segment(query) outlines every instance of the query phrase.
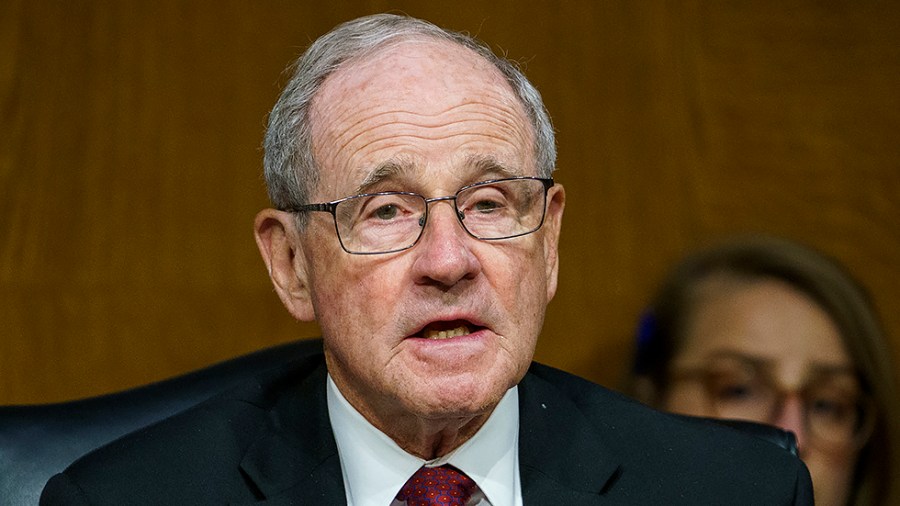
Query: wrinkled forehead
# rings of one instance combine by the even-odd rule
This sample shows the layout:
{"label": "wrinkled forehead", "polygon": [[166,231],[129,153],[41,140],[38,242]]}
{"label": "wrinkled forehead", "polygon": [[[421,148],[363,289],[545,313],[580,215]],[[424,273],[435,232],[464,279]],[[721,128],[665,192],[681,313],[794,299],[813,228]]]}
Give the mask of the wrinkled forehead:
{"label": "wrinkled forehead", "polygon": [[[421,84],[430,84],[439,89],[469,84],[474,90],[484,86],[492,87],[505,94],[507,99],[518,103],[518,99],[501,71],[483,56],[455,41],[423,36],[411,36],[385,41],[369,51],[348,60],[327,77],[313,101],[314,106],[328,103],[334,98],[334,94],[349,91],[361,92],[374,91],[381,93],[395,92],[398,96],[413,93],[424,105],[435,95],[429,95],[427,89],[422,89]],[[379,84],[387,84],[387,88],[378,88]]]}
{"label": "wrinkled forehead", "polygon": [[389,132],[405,138],[400,142],[432,141],[432,137],[453,136],[470,129],[492,136],[509,140],[509,144],[520,145],[530,166],[534,161],[534,134],[523,105],[504,75],[489,61],[471,49],[452,41],[419,37],[389,42],[365,55],[346,62],[326,79],[313,100],[310,115],[314,155],[321,171],[340,170],[357,170],[358,167],[337,167],[330,163],[346,154],[375,151],[365,144],[373,139],[382,146],[392,142]]}

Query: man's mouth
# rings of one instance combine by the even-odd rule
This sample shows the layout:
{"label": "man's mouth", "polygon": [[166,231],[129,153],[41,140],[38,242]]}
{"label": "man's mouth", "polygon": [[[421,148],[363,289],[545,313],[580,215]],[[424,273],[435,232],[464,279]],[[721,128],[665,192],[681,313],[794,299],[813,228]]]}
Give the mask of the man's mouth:
{"label": "man's mouth", "polygon": [[430,340],[444,340],[467,335],[480,328],[468,322],[457,321],[451,322],[434,322],[428,325],[419,333],[419,337]]}
{"label": "man's mouth", "polygon": [[451,338],[469,334],[471,330],[466,326],[462,326],[447,330],[436,330],[426,329],[423,333],[423,338],[428,339],[434,339],[438,340]]}

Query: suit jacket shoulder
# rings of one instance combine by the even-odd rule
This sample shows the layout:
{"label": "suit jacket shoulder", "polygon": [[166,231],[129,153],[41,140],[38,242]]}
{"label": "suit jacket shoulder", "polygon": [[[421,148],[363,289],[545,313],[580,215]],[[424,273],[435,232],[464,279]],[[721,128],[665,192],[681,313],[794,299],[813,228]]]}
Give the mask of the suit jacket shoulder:
{"label": "suit jacket shoulder", "polygon": [[811,486],[806,468],[796,457],[774,444],[714,423],[661,413],[626,397],[559,370],[535,364],[520,384],[520,465],[523,476],[523,494],[534,504],[543,504],[562,493],[568,504],[812,504]]}
{"label": "suit jacket shoulder", "polygon": [[41,505],[70,504],[112,505],[133,504],[280,504],[284,496],[305,497],[310,501],[295,504],[339,504],[345,501],[336,445],[332,435],[326,407],[324,358],[319,354],[267,372],[254,382],[223,394],[175,416],[128,435],[79,459],[66,470],[49,481],[42,494]]}

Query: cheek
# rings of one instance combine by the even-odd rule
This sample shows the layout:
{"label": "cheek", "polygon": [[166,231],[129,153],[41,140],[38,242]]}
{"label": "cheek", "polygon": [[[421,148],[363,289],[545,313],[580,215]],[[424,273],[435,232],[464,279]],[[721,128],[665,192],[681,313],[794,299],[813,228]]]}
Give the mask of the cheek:
{"label": "cheek", "polygon": [[313,271],[319,273],[311,282],[312,299],[317,320],[324,333],[331,335],[347,334],[352,335],[362,331],[361,325],[364,321],[369,333],[377,331],[385,321],[389,321],[392,313],[392,303],[397,297],[394,288],[399,279],[400,274],[392,271],[384,265],[364,263],[342,251],[338,251],[318,259]]}
{"label": "cheek", "polygon": [[853,473],[857,456],[855,452],[851,454],[825,454],[812,448],[808,451],[801,451],[801,458],[809,469],[813,484],[816,504],[831,505],[845,504],[850,491]]}
{"label": "cheek", "polygon": [[492,303],[497,304],[499,312],[505,316],[506,325],[496,329],[507,338],[499,342],[515,363],[529,363],[542,328],[548,301],[546,271],[542,256],[523,248],[508,250],[501,261],[496,261],[492,267],[484,270],[490,282],[492,291]]}
{"label": "cheek", "polygon": [[397,335],[395,309],[396,294],[390,291],[389,280],[382,280],[371,270],[358,270],[335,266],[320,277],[313,298],[314,309],[330,361],[328,367],[332,374],[342,377],[342,381],[363,381],[358,378],[374,378],[387,367]]}
{"label": "cheek", "polygon": [[[533,244],[529,246],[523,242],[519,247],[508,247],[501,250],[501,255],[494,255],[495,258],[489,258],[482,263],[489,266],[485,271],[495,291],[506,295],[516,307],[522,308],[524,304],[532,304],[543,309],[547,302],[546,291],[547,285],[546,264],[540,248]],[[533,314],[523,316],[533,317]]]}
{"label": "cheek", "polygon": [[708,408],[704,393],[701,388],[687,384],[676,385],[670,387],[662,403],[661,409],[677,413],[695,416],[712,416],[713,414]]}
{"label": "cheek", "polygon": [[[806,449],[801,449],[801,458],[806,463],[810,470],[820,477],[820,481],[834,482],[835,484],[839,484],[849,480],[854,470],[858,456],[858,452],[843,452],[821,451],[813,445],[809,445]],[[813,478],[815,482],[816,477],[814,474]]]}

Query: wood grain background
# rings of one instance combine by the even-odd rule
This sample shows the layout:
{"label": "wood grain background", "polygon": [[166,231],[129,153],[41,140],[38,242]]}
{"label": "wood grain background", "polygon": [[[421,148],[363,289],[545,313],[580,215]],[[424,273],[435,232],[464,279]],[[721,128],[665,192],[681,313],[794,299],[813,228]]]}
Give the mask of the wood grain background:
{"label": "wood grain background", "polygon": [[252,216],[267,203],[261,175],[261,141],[265,119],[285,79],[283,69],[312,40],[343,20],[374,12],[398,10],[477,35],[521,63],[544,96],[557,128],[560,151],[557,177],[569,190],[562,242],[560,291],[550,307],[538,359],[613,386],[628,365],[634,322],[666,268],[687,251],[731,233],[768,232],[804,241],[841,259],[870,288],[895,344],[900,334],[900,5],[894,1],[824,2],[809,0],[714,1],[462,0],[451,2],[379,1],[88,1],[6,0],[0,3],[0,403],[48,402],[107,392],[159,379],[272,344],[317,335],[316,326],[294,323],[273,293],[252,239]]}

